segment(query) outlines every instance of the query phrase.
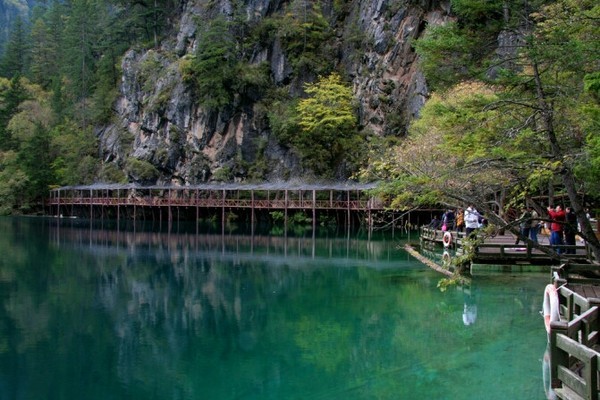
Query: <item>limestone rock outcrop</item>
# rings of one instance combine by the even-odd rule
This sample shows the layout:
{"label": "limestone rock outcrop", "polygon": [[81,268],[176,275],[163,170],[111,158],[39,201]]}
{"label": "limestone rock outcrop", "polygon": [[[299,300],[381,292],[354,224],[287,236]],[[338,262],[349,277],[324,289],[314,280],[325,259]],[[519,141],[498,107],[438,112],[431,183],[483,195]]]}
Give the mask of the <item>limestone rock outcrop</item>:
{"label": "limestone rock outcrop", "polygon": [[[121,170],[131,158],[147,162],[157,168],[155,183],[184,185],[224,179],[243,181],[249,178],[248,168],[261,157],[266,166],[261,179],[278,180],[303,177],[311,173],[302,167],[297,154],[274,136],[260,104],[260,95],[214,110],[202,107],[198,102],[193,90],[183,77],[181,63],[195,53],[198,43],[200,21],[209,21],[217,15],[231,17],[234,0],[183,0],[180,15],[171,35],[157,49],[128,51],[122,59],[122,75],[119,98],[115,105],[117,117],[112,124],[99,128],[98,133],[104,163],[116,163]],[[357,0],[345,2],[328,0],[320,2],[321,9],[336,35],[335,59],[339,66],[352,80],[354,93],[359,105],[360,127],[375,136],[403,135],[411,121],[418,114],[428,95],[427,83],[420,72],[412,42],[423,34],[429,25],[442,23],[448,18],[449,1],[407,0]],[[264,63],[269,66],[271,80],[276,85],[297,93],[301,92],[303,83],[316,77],[295,73],[280,40],[274,39],[265,43],[256,43],[248,60],[253,64]],[[259,21],[282,13],[291,2],[282,0],[247,0],[242,2],[246,19]],[[358,33],[361,37],[349,47],[347,38]],[[344,3],[343,10],[339,10],[339,3]],[[313,4],[310,0],[295,0]]]}

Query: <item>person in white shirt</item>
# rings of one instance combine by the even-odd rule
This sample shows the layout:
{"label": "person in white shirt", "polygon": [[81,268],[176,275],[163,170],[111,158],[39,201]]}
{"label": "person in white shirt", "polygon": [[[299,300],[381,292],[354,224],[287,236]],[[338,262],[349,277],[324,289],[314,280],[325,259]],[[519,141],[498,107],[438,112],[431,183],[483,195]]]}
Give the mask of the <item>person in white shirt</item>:
{"label": "person in white shirt", "polygon": [[465,211],[464,216],[466,236],[469,237],[475,230],[479,228],[479,220],[481,216],[478,212],[473,206],[469,206]]}

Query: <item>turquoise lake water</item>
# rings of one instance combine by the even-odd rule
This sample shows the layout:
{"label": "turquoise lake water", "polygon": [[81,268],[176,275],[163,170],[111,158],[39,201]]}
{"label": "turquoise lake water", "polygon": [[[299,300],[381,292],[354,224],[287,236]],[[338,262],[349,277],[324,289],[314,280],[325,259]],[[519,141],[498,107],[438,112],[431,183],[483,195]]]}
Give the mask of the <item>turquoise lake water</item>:
{"label": "turquoise lake water", "polygon": [[8,399],[401,399],[546,399],[543,375],[546,335],[541,315],[543,289],[551,278],[546,274],[476,276],[469,287],[452,287],[442,292],[437,286],[442,276],[419,263],[398,247],[408,236],[335,235],[326,233],[286,236],[238,234],[234,231],[205,233],[178,229],[161,233],[148,228],[118,229],[108,226],[92,226],[88,221],[33,218],[0,218],[0,399]]}

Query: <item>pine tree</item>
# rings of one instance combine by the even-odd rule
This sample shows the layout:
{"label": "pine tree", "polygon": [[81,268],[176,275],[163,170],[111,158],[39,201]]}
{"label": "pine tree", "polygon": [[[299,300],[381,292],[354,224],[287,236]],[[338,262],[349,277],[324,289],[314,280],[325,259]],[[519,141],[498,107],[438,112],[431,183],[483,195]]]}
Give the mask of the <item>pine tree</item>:
{"label": "pine tree", "polygon": [[80,123],[84,126],[89,123],[89,100],[94,88],[94,82],[93,78],[96,66],[96,45],[99,41],[98,22],[97,18],[101,15],[98,3],[94,0],[73,0],[68,8],[64,34],[64,56],[62,66],[62,72],[66,79],[67,84],[65,88],[64,94],[70,97],[70,101],[73,106],[73,111]]}
{"label": "pine tree", "polygon": [[230,24],[223,18],[217,18],[211,22],[208,28],[200,35],[198,47],[193,63],[191,74],[195,82],[200,101],[205,107],[216,109],[232,102],[233,98],[233,86],[236,79],[236,64],[238,59],[236,41],[230,30]]}
{"label": "pine tree", "polygon": [[17,76],[25,76],[27,73],[29,51],[28,42],[28,33],[25,25],[20,16],[17,16],[11,30],[9,40],[6,46],[5,52],[0,62],[0,75],[9,78]]}
{"label": "pine tree", "polygon": [[60,73],[62,56],[64,24],[61,14],[63,11],[63,6],[57,2],[53,2],[39,17],[34,20],[31,31],[31,75],[33,81],[40,84],[46,89],[50,87],[53,81],[60,79]]}

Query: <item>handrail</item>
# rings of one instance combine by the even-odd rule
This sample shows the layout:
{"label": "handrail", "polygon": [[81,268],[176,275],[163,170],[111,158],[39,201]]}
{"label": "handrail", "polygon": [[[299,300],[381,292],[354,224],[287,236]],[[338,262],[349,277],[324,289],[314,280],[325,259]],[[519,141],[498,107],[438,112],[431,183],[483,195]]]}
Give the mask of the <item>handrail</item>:
{"label": "handrail", "polygon": [[[475,250],[477,259],[482,260],[497,259],[499,256],[507,260],[514,259],[545,260],[551,257],[548,253],[538,250],[530,243],[519,245],[512,243],[488,243],[484,242],[478,244]],[[537,245],[547,249],[559,249],[564,251],[559,257],[574,260],[588,260],[588,246],[584,245],[545,245]],[[438,229],[434,229],[427,226],[420,226],[420,239],[436,242],[441,242],[443,238],[444,232]],[[453,242],[457,248],[461,247],[466,236],[465,232],[449,231],[452,235]],[[572,250],[572,253],[566,254],[566,250]]]}
{"label": "handrail", "polygon": [[551,366],[552,387],[561,398],[579,398],[572,395],[573,393],[583,399],[598,399],[598,358],[600,354],[591,347],[598,344],[600,321],[600,309],[594,305],[570,321],[552,321],[550,332]]}
{"label": "handrail", "polygon": [[153,197],[129,197],[125,198],[105,197],[73,197],[68,199],[60,199],[54,198],[48,200],[48,205],[67,205],[124,206],[153,206],[157,207],[174,206],[182,206],[212,208],[254,208],[277,209],[313,209],[364,210],[384,210],[384,206],[366,199],[362,200],[323,200],[301,199],[274,199],[270,200],[262,199],[257,200],[247,199],[223,198],[175,198]]}

